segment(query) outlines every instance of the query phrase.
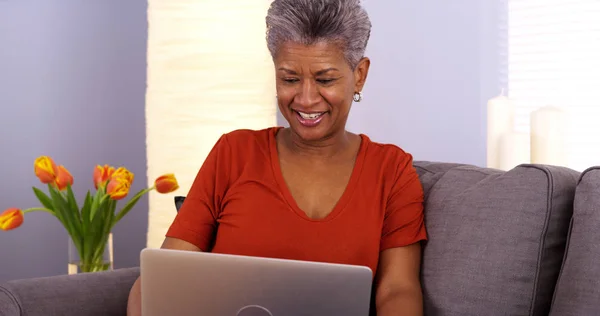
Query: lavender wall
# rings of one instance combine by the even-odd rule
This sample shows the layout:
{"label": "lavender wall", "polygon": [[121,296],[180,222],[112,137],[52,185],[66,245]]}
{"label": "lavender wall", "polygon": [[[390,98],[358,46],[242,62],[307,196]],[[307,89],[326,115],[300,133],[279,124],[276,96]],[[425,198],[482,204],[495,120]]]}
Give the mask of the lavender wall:
{"label": "lavender wall", "polygon": [[[0,117],[0,145],[2,157],[0,168],[0,210],[10,207],[29,207],[38,205],[30,187],[40,185],[33,173],[33,160],[40,155],[47,154],[70,169],[75,178],[74,189],[81,198],[92,185],[92,171],[95,164],[102,163],[128,166],[136,176],[133,190],[137,191],[146,185],[145,124],[144,111],[147,25],[146,20],[146,0],[130,0],[126,1],[0,0],[0,103],[2,110]],[[0,282],[11,279],[62,274],[67,272],[67,235],[56,219],[47,214],[34,213],[27,216],[21,228],[7,232],[0,231]],[[114,231],[116,268],[139,265],[139,252],[145,245],[147,222],[147,200],[143,199],[134,210],[118,224]]]}
{"label": "lavender wall", "polygon": [[349,124],[351,130],[366,133],[378,141],[395,143],[412,153],[416,159],[463,163],[485,166],[486,156],[486,100],[499,93],[498,52],[497,46],[499,30],[497,29],[500,1],[463,0],[445,1],[432,2],[415,1],[364,1],[373,21],[372,39],[367,53],[372,59],[372,67],[369,80],[364,91],[364,102],[355,105]]}

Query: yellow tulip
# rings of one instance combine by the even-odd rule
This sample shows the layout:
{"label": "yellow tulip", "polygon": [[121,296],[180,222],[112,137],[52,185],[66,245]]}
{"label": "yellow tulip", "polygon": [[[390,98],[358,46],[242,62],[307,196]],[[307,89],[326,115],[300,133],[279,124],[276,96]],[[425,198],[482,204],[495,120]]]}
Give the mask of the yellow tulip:
{"label": "yellow tulip", "polygon": [[56,165],[51,157],[45,156],[40,156],[35,160],[34,165],[34,171],[36,175],[40,180],[44,184],[54,183],[58,172]]}
{"label": "yellow tulip", "polygon": [[101,166],[102,165],[97,165],[94,169],[93,175],[93,179],[96,190],[100,186],[104,186],[110,179],[115,171],[115,168],[111,166],[107,165]]}
{"label": "yellow tulip", "polygon": [[113,174],[111,175],[111,179],[118,178],[124,178],[127,182],[128,180],[130,187],[133,183],[134,179],[134,174],[124,167],[119,167],[119,168],[115,170]]}
{"label": "yellow tulip", "polygon": [[170,193],[178,189],[179,187],[177,180],[174,175],[175,174],[167,174],[157,178],[155,181],[155,187],[158,193]]}
{"label": "yellow tulip", "polygon": [[128,195],[130,188],[130,183],[127,178],[123,177],[113,177],[109,182],[107,186],[106,193],[114,200],[119,200],[124,198]]}
{"label": "yellow tulip", "polygon": [[5,230],[5,231],[14,229],[20,226],[23,222],[24,218],[24,214],[20,209],[14,208],[9,208],[0,214],[0,230]]}

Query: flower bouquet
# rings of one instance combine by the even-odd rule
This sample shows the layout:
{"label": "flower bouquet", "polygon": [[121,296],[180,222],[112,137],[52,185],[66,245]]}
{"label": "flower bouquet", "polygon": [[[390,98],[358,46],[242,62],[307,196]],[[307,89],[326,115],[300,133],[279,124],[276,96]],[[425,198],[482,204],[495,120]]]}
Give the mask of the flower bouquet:
{"label": "flower bouquet", "polygon": [[77,264],[80,272],[93,272],[107,270],[112,267],[112,259],[109,263],[104,258],[106,247],[113,228],[136,204],[144,194],[154,190],[160,193],[171,193],[179,188],[177,181],[173,174],[164,175],[156,179],[153,186],[139,191],[117,211],[117,203],[128,195],[135,175],[124,167],[115,168],[107,165],[95,167],[93,174],[93,182],[96,190],[95,194],[88,191],[80,206],[71,187],[73,183],[73,177],[67,169],[61,165],[57,166],[49,156],[41,156],[34,161],[34,173],[43,184],[47,185],[48,194],[33,186],[34,193],[42,206],[22,210],[18,208],[9,208],[0,214],[0,230],[11,230],[19,227],[23,223],[25,214],[36,211],[46,212],[56,217],[66,230],[78,257]]}

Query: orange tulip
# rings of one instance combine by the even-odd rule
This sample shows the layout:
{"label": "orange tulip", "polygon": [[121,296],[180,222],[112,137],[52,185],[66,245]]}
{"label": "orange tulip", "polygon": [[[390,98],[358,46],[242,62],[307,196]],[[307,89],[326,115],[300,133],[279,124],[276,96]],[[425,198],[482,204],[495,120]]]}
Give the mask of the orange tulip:
{"label": "orange tulip", "polygon": [[50,157],[46,156],[40,156],[35,160],[34,165],[34,171],[36,175],[42,183],[47,184],[52,183],[55,181],[57,174],[57,168],[54,162]]}
{"label": "orange tulip", "polygon": [[167,174],[157,178],[155,181],[155,187],[158,193],[170,193],[178,189],[179,187],[177,180],[174,175],[175,174]]}
{"label": "orange tulip", "polygon": [[67,185],[73,186],[73,177],[71,174],[64,166],[61,165],[57,167],[58,170],[57,176],[54,185],[61,191],[67,188]]}
{"label": "orange tulip", "polygon": [[5,231],[14,229],[20,226],[23,222],[24,218],[24,214],[20,209],[14,208],[9,208],[0,214],[0,230],[5,230]]}
{"label": "orange tulip", "polygon": [[115,168],[111,166],[107,165],[102,166],[98,165],[94,168],[93,179],[96,190],[100,186],[104,186],[106,183],[112,176],[115,171]]}
{"label": "orange tulip", "polygon": [[108,182],[106,193],[114,200],[118,200],[122,199],[128,195],[131,183],[124,177],[114,177]]}
{"label": "orange tulip", "polygon": [[128,170],[124,167],[119,167],[119,168],[115,170],[111,177],[111,179],[118,178],[124,178],[127,182],[128,180],[130,187],[133,183],[134,179],[134,174]]}

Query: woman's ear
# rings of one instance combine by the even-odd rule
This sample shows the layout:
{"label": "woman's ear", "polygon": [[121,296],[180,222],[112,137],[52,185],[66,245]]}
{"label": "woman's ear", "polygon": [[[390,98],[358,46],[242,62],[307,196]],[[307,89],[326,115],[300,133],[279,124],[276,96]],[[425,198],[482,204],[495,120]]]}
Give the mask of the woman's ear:
{"label": "woman's ear", "polygon": [[361,92],[366,82],[370,66],[370,59],[366,57],[363,57],[359,62],[354,71],[355,81],[355,92]]}

